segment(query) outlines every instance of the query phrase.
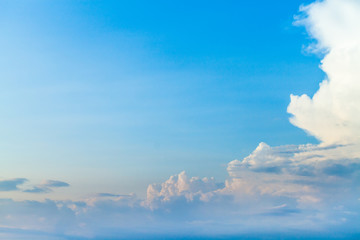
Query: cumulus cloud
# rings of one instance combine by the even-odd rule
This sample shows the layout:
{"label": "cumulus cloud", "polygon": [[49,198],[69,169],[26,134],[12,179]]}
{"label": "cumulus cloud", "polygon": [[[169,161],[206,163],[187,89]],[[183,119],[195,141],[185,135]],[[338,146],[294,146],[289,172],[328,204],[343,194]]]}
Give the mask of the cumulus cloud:
{"label": "cumulus cloud", "polygon": [[265,173],[274,175],[290,175],[298,177],[314,177],[316,176],[324,178],[328,176],[335,176],[350,177],[359,171],[360,162],[358,158],[339,158],[339,155],[333,154],[340,151],[343,152],[349,150],[348,146],[344,146],[340,145],[327,147],[321,147],[318,145],[306,144],[308,145],[287,145],[276,147],[271,147],[265,143],[260,143],[253,153],[248,156],[241,161],[235,160],[229,163],[227,169],[231,177],[239,177],[244,171],[248,171],[260,173]]}
{"label": "cumulus cloud", "polygon": [[188,177],[184,171],[177,175],[171,176],[168,180],[161,184],[152,184],[148,186],[147,191],[147,198],[144,204],[152,209],[157,208],[163,204],[169,202],[174,201],[174,199],[183,198],[189,202],[194,200],[194,198],[207,199],[206,193],[208,193],[220,188],[222,185],[215,182],[214,178],[206,178],[201,179],[197,177],[188,178]]}
{"label": "cumulus cloud", "polygon": [[291,122],[296,126],[300,127],[326,144],[340,143],[349,144],[360,144],[360,43],[360,2],[356,0],[328,0],[324,1],[319,1],[302,8],[303,17],[299,19],[297,23],[305,26],[310,34],[317,42],[311,47],[315,51],[322,51],[326,53],[321,65],[322,70],[326,73],[327,77],[320,85],[320,87],[313,97],[306,95],[298,96],[292,95],[290,104],[288,107],[288,112],[293,115]]}

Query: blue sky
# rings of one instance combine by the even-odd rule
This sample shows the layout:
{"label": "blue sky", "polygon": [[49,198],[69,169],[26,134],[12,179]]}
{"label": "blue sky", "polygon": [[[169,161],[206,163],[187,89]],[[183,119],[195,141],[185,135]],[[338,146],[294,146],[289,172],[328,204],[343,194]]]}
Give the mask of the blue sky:
{"label": "blue sky", "polygon": [[[247,156],[260,140],[275,145],[287,143],[299,144],[315,141],[300,130],[293,127],[288,121],[287,107],[290,93],[314,93],[323,74],[318,68],[319,60],[316,56],[305,56],[302,52],[302,47],[307,41],[304,30],[293,26],[293,19],[302,1],[283,1],[275,6],[271,2],[261,1],[246,2],[230,1],[223,3],[214,1],[184,2],[171,3],[166,1],[151,3],[143,1],[50,1],[6,1],[1,3],[1,28],[4,34],[1,40],[2,62],[2,108],[2,158],[7,159],[5,164],[9,169],[7,177],[14,175],[28,175],[32,177],[48,175],[79,181],[79,171],[92,176],[99,168],[116,180],[141,173],[140,182],[135,186],[130,186],[132,190],[147,186],[143,182],[150,182],[185,169],[192,174],[203,176],[209,175],[224,178],[227,173],[219,173],[218,169],[232,159]],[[117,191],[129,191],[126,186],[119,185]],[[23,164],[27,168],[17,169],[18,164]]]}
{"label": "blue sky", "polygon": [[[134,233],[143,228],[142,234],[203,234],[232,236],[257,232],[291,234],[305,230],[318,236],[329,233],[323,229],[336,229],[341,236],[351,236],[357,223],[360,176],[359,151],[360,122],[358,71],[360,67],[360,38],[357,32],[360,7],[356,0],[326,0],[317,2],[296,0],[264,1],[82,1],[58,0],[8,1],[0,1],[0,154],[2,170],[0,176],[0,208],[9,209],[6,220],[0,223],[0,235],[12,229],[30,229],[29,234],[74,237],[112,236],[121,233]],[[28,216],[38,216],[34,222],[27,222]],[[337,196],[331,201],[324,200],[333,195]]]}

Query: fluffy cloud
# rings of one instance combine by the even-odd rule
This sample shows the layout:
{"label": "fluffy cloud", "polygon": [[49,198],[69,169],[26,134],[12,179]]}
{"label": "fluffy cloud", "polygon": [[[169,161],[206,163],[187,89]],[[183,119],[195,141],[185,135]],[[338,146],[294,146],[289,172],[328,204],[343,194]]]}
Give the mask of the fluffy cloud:
{"label": "fluffy cloud", "polygon": [[289,197],[303,203],[306,199],[315,202],[326,201],[326,199],[331,198],[334,192],[348,192],[355,203],[360,195],[359,187],[360,181],[360,164],[359,159],[355,158],[343,159],[331,159],[332,151],[338,151],[345,146],[340,146],[328,148],[324,148],[311,145],[271,147],[262,142],[255,151],[241,161],[235,160],[229,163],[227,169],[231,177],[230,184],[240,184],[247,187],[239,192],[250,191],[257,192],[261,194],[266,194]]}
{"label": "fluffy cloud", "polygon": [[[182,236],[233,235],[250,236],[260,227],[266,235],[280,233],[301,236],[301,231],[312,232],[325,236],[335,231],[342,237],[359,233],[358,228],[360,204],[359,178],[360,168],[355,163],[341,164],[330,162],[318,165],[309,164],[317,174],[300,174],[293,169],[297,169],[297,154],[314,151],[330,151],[326,149],[320,150],[312,145],[298,147],[292,146],[272,147],[262,143],[253,153],[241,160],[234,160],[228,164],[229,178],[223,183],[217,183],[215,179],[188,177],[185,172],[172,176],[163,183],[149,185],[146,199],[142,200],[133,194],[127,195],[104,193],[97,194],[80,201],[62,201],[46,200],[42,202],[34,201],[15,201],[8,199],[0,199],[0,224],[5,232],[11,229],[10,235],[45,236],[49,239],[67,239],[76,237],[87,238],[111,238],[122,239],[167,236]],[[281,171],[261,171],[257,169],[269,164],[274,158],[275,164]]]}
{"label": "fluffy cloud", "polygon": [[161,184],[152,184],[148,186],[147,191],[147,198],[144,204],[152,209],[160,207],[160,206],[169,202],[174,201],[174,199],[183,198],[188,202],[194,201],[194,198],[198,198],[203,200],[207,199],[207,193],[211,192],[220,188],[221,184],[215,182],[214,178],[205,178],[201,179],[197,177],[188,178],[185,172],[181,172],[181,173],[177,175],[171,176],[168,180]]}
{"label": "fluffy cloud", "polygon": [[239,177],[244,172],[248,171],[260,173],[265,173],[273,175],[290,175],[297,178],[312,177],[320,177],[323,179],[330,176],[334,176],[351,177],[359,171],[360,163],[359,158],[339,158],[344,155],[343,152],[353,148],[350,146],[336,145],[325,147],[321,147],[318,145],[306,144],[308,145],[288,145],[276,147],[271,147],[265,143],[260,143],[253,153],[241,161],[235,160],[229,163],[227,169],[231,177]]}
{"label": "fluffy cloud", "polygon": [[302,9],[304,17],[299,19],[298,24],[304,25],[310,34],[317,42],[313,45],[312,49],[316,51],[324,51],[326,54],[322,62],[321,67],[328,77],[320,84],[320,88],[312,98],[306,95],[298,96],[291,95],[291,102],[288,108],[288,112],[292,114],[291,122],[295,125],[303,129],[323,142],[327,144],[339,143],[350,144],[360,144],[360,42],[360,2],[356,0],[328,0],[316,2]]}

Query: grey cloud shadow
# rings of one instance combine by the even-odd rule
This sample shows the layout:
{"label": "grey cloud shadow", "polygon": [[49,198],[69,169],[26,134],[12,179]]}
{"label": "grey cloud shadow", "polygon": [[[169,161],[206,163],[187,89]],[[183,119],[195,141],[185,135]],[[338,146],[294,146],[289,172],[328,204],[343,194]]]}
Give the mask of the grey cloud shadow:
{"label": "grey cloud shadow", "polygon": [[17,191],[19,190],[18,185],[21,185],[28,181],[26,178],[14,178],[16,179],[12,179],[4,180],[0,181],[0,191]]}

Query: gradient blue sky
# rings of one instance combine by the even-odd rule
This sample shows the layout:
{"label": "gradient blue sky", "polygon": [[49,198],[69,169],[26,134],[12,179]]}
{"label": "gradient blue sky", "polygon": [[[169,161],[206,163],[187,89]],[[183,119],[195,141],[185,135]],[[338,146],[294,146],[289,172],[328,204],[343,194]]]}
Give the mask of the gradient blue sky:
{"label": "gradient blue sky", "polygon": [[150,1],[0,0],[0,157],[1,161],[0,184],[0,239],[111,239],[202,238],[307,239],[312,238],[359,239],[360,207],[360,6],[359,0],[285,1]]}
{"label": "gradient blue sky", "polygon": [[227,173],[218,171],[230,160],[247,156],[261,140],[274,145],[314,142],[307,134],[291,125],[286,112],[290,93],[314,93],[323,77],[317,56],[304,54],[303,45],[308,43],[304,28],[293,27],[294,17],[303,1],[277,1],[276,5],[270,1],[173,1],[1,1],[0,8],[1,94],[0,124],[3,177],[25,176],[36,181],[49,178],[63,179],[79,185],[94,184],[93,177],[103,179],[98,187],[120,192],[142,192],[149,182],[155,182],[186,169],[191,175],[225,177]]}

